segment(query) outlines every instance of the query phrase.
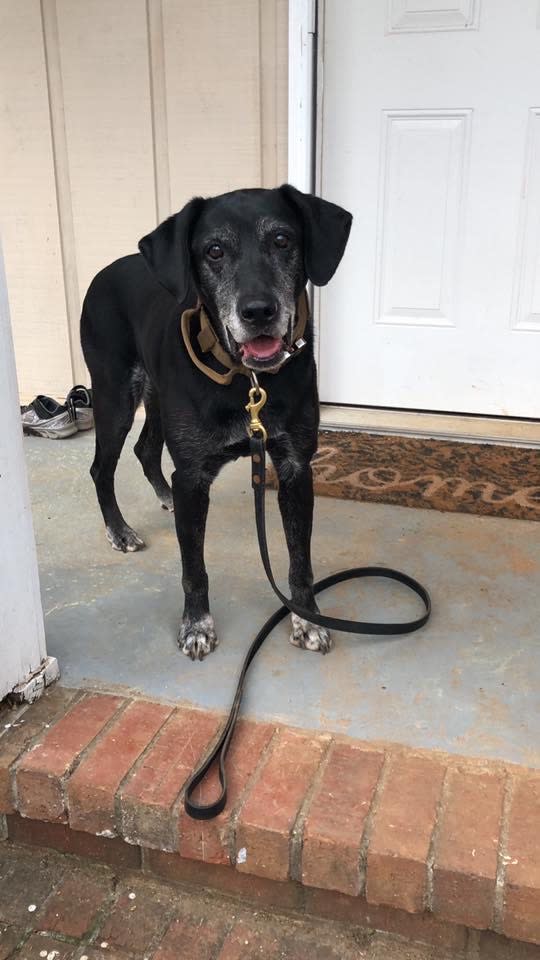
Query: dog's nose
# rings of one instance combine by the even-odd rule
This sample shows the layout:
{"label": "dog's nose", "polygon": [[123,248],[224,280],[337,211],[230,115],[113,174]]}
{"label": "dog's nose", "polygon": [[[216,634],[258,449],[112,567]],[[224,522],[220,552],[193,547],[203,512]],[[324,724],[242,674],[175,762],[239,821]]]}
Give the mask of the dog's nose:
{"label": "dog's nose", "polygon": [[243,297],[239,303],[239,312],[242,319],[254,323],[265,323],[273,319],[276,315],[278,311],[278,305],[277,301],[271,298],[257,298]]}

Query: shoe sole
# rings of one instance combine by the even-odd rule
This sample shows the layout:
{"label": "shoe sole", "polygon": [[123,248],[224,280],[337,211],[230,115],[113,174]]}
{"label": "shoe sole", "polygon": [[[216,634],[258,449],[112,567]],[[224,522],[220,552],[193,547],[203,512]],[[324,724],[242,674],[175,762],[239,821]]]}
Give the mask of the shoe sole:
{"label": "shoe sole", "polygon": [[50,439],[63,439],[71,436],[77,433],[77,426],[74,424],[70,424],[63,427],[54,429],[49,429],[45,427],[40,427],[24,426],[22,431],[26,434],[38,435]]}

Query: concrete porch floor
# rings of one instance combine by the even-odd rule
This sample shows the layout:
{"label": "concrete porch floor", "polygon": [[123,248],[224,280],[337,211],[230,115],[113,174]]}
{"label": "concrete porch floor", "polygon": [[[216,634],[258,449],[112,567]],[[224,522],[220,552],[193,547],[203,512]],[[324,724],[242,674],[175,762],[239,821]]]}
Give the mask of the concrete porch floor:
{"label": "concrete porch floor", "polygon": [[[288,631],[283,623],[266,642],[250,671],[242,712],[258,719],[272,719],[300,727],[326,729],[369,740],[385,740],[540,767],[540,524],[320,498],[316,502],[313,547],[315,577],[360,564],[389,564],[412,574],[431,588],[434,610],[429,626],[407,638],[360,638],[339,634],[335,649],[328,657],[297,650],[287,642]],[[127,556],[114,552],[107,543],[88,469],[93,456],[94,432],[57,442],[34,437],[25,438],[49,654],[58,657],[64,685],[130,689],[151,697],[227,711],[245,651],[257,629],[278,604],[264,576],[256,545],[248,462],[240,461],[226,469],[213,487],[206,544],[212,609],[222,643],[204,663],[192,663],[180,653],[174,642],[183,604],[174,517],[160,508],[131,449],[141,424],[135,424],[117,470],[117,497],[126,519],[147,542],[147,549]],[[361,619],[409,619],[418,608],[400,587],[380,581],[367,585],[342,585],[320,600],[323,611]],[[275,569],[286,585],[286,553],[274,492],[268,492],[269,541]]]}

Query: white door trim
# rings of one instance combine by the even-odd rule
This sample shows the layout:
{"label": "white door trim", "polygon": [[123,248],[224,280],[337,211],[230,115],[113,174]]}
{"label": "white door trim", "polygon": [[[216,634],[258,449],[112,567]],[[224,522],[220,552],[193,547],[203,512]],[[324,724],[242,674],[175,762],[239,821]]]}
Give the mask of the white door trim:
{"label": "white door trim", "polygon": [[298,189],[308,193],[314,190],[314,167],[313,163],[314,151],[314,46],[316,38],[316,14],[317,0],[289,0],[289,85],[288,108],[288,181]]}

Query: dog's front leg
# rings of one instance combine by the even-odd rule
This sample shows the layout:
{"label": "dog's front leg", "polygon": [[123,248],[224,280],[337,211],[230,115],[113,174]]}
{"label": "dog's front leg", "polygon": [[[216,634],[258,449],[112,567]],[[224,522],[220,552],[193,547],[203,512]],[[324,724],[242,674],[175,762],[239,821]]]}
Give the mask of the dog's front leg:
{"label": "dog's front leg", "polygon": [[[314,500],[312,474],[309,459],[298,460],[287,451],[273,449],[272,457],[279,481],[278,500],[289,553],[289,583],[293,602],[304,608],[318,612],[318,608],[313,593],[313,575],[311,563],[311,536]],[[333,642],[329,633],[325,628],[314,624],[293,613],[291,617],[292,623],[291,643],[296,646],[325,654],[332,650]]]}
{"label": "dog's front leg", "polygon": [[176,468],[172,481],[176,531],[180,547],[182,562],[182,581],[185,597],[183,619],[178,635],[178,644],[182,652],[194,660],[201,660],[216,647],[218,642],[215,631],[214,622],[209,610],[208,589],[208,578],[204,561],[204,543],[211,479],[202,476],[194,477],[191,471]]}

